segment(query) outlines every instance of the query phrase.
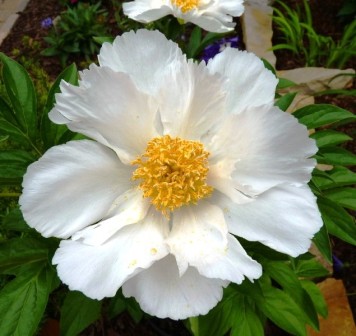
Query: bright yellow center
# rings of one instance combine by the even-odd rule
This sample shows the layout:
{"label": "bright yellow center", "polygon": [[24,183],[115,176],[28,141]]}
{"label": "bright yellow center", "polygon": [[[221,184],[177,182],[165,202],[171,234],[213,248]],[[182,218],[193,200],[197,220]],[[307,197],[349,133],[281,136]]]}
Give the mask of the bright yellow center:
{"label": "bright yellow center", "polygon": [[139,188],[143,191],[144,197],[149,197],[153,205],[166,216],[172,211],[184,205],[195,204],[201,199],[209,196],[212,192],[213,188],[207,185],[206,181],[208,172],[208,160],[209,152],[205,151],[202,143],[195,141],[184,140],[178,137],[173,139],[168,135],[161,137],[157,137],[148,142],[146,152],[131,163],[138,166],[132,176],[132,180],[140,180]]}
{"label": "bright yellow center", "polygon": [[199,3],[199,0],[172,0],[172,4],[173,4],[181,9],[182,12],[185,13],[193,9],[198,7]]}

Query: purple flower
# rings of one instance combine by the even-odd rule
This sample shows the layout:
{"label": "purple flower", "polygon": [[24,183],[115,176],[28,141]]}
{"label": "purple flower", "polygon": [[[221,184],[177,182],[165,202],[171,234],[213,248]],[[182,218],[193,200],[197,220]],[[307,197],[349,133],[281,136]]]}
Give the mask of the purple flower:
{"label": "purple flower", "polygon": [[340,273],[342,270],[344,266],[343,262],[338,258],[334,255],[332,255],[333,265],[333,269],[334,273]]}
{"label": "purple flower", "polygon": [[41,27],[46,29],[51,27],[53,24],[53,20],[49,17],[47,18],[43,20],[42,19],[41,26]]}
{"label": "purple flower", "polygon": [[205,61],[207,63],[209,59],[213,58],[216,55],[226,48],[226,47],[237,48],[239,47],[239,37],[236,36],[232,37],[223,38],[214,42],[214,43],[210,45],[205,48],[201,57],[201,59]]}

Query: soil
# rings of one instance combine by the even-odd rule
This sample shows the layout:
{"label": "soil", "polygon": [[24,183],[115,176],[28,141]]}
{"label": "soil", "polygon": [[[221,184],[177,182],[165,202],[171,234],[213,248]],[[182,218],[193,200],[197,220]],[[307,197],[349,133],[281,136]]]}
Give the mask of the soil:
{"label": "soil", "polygon": [[[20,16],[12,30],[0,46],[0,51],[18,60],[23,56],[30,55],[37,60],[42,68],[48,73],[50,78],[55,79],[62,69],[58,59],[54,57],[47,57],[39,55],[39,50],[43,50],[46,46],[42,38],[48,34],[48,30],[41,27],[41,22],[48,17],[53,19],[64,10],[63,1],[55,0],[30,0],[25,10],[19,14]],[[129,315],[125,313],[111,320],[102,320],[85,330],[81,335],[134,336],[152,336],[156,335],[167,336],[188,336],[189,334],[181,322],[173,321],[168,319],[162,320],[154,318],[143,318],[140,323],[135,323]],[[309,0],[313,16],[313,26],[318,33],[330,36],[337,40],[342,35],[344,24],[338,21],[336,14],[341,7],[343,1],[324,0],[321,5],[319,0]],[[337,239],[333,239],[334,253],[344,264],[344,268],[336,270],[334,276],[343,280],[349,295],[349,300],[356,320],[356,261],[356,257],[353,247]],[[330,95],[315,98],[317,103],[330,103],[356,113],[355,97]],[[303,66],[303,60],[297,60],[287,51],[277,51],[277,69],[282,70],[291,69]],[[103,0],[103,4],[109,11],[107,22],[112,36],[118,35],[119,31],[114,16],[114,9],[110,0]],[[42,335],[58,335],[58,316],[53,315],[45,323]],[[302,4],[302,0],[286,0],[283,2],[292,7]],[[281,42],[281,35],[276,31],[273,40],[273,44]],[[342,130],[353,136],[354,129],[350,125]],[[354,57],[346,66],[356,69],[356,60]],[[77,57],[71,57],[69,62],[75,61],[77,65],[81,63],[82,59]],[[285,333],[277,331],[272,327],[271,335],[285,335]],[[355,143],[350,143],[347,148],[354,151]],[[23,36],[29,36],[31,40],[24,43]],[[34,42],[39,43],[35,50],[32,46]],[[20,51],[14,53],[15,48]]]}

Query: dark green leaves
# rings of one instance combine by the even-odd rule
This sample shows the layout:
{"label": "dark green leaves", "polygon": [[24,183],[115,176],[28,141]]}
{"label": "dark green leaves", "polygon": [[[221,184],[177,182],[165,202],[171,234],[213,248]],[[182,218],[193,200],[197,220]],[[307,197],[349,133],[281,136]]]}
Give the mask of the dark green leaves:
{"label": "dark green leaves", "polygon": [[[10,122],[15,120],[21,129],[30,139],[34,140],[35,138],[37,105],[36,96],[33,84],[28,74],[24,68],[16,62],[0,53],[0,59],[3,65],[3,81],[14,112],[12,116],[8,121]],[[9,111],[6,111],[7,117],[9,117]]]}
{"label": "dark green leaves", "polygon": [[[45,148],[46,150],[52,146],[62,143],[71,138],[74,134],[68,130],[66,126],[62,125],[57,125],[51,122],[48,117],[48,113],[50,112],[54,105],[55,101],[55,94],[61,92],[59,87],[62,80],[74,85],[78,85],[78,73],[75,64],[72,64],[61,73],[56,80],[52,86],[49,92],[46,103],[45,108],[41,122],[41,134]],[[72,135],[66,139],[62,140],[63,136],[67,133]]]}
{"label": "dark green leaves", "polygon": [[54,269],[49,265],[45,263],[36,263],[31,265],[27,272],[23,273],[7,284],[0,292],[0,328],[2,336],[11,336],[16,335],[21,336],[30,335],[34,335],[44,312],[47,304],[49,294],[58,283]]}
{"label": "dark green leaves", "polygon": [[80,292],[74,291],[68,293],[64,301],[61,311],[61,335],[66,336],[73,336],[77,335],[88,326],[99,318],[101,309],[101,301],[93,300],[87,297]]}
{"label": "dark green leaves", "polygon": [[294,112],[293,115],[298,118],[300,122],[308,127],[308,129],[316,128],[336,122],[349,119],[354,121],[356,117],[352,113],[333,105],[321,104],[315,104],[306,106]]}

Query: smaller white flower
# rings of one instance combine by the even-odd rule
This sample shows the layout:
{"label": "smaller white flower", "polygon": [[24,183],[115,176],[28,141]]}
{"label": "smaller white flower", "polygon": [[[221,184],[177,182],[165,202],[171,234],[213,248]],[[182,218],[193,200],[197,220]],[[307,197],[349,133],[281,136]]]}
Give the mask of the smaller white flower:
{"label": "smaller white flower", "polygon": [[233,17],[241,16],[244,11],[243,0],[135,0],[131,2],[123,4],[123,9],[125,14],[132,19],[144,23],[148,23],[156,20],[168,15],[172,15],[185,22],[191,22],[208,31],[221,33],[230,31],[234,29]]}

